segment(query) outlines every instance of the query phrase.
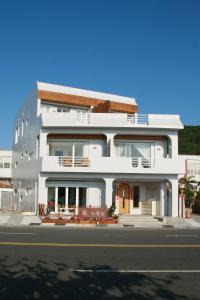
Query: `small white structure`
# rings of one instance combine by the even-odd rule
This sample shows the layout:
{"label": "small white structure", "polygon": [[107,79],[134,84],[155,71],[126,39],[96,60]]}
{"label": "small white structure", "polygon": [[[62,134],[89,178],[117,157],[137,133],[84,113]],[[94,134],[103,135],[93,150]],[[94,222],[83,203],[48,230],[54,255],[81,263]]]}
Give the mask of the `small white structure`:
{"label": "small white structure", "polygon": [[12,209],[12,194],[11,175],[11,167],[12,155],[12,151],[6,150],[0,150],[0,209]]}
{"label": "small white structure", "polygon": [[190,175],[195,182],[196,180],[196,184],[194,184],[194,187],[198,190],[200,187],[199,185],[200,181],[200,155],[179,155],[181,162],[182,166],[184,167],[184,171],[180,176],[180,177],[187,176],[185,177],[190,177]]}
{"label": "small white structure", "polygon": [[80,207],[110,207],[114,203],[117,214],[170,216],[178,217],[178,176],[184,172],[178,155],[178,132],[183,126],[178,115],[146,115],[138,114],[136,101],[132,98],[90,91],[45,83],[38,82],[36,89],[32,95],[20,110],[15,119],[15,131],[13,145],[12,177],[14,188],[14,201],[16,209],[23,211],[38,212],[38,204],[44,204],[50,211],[67,213],[72,207],[76,207],[76,213]]}

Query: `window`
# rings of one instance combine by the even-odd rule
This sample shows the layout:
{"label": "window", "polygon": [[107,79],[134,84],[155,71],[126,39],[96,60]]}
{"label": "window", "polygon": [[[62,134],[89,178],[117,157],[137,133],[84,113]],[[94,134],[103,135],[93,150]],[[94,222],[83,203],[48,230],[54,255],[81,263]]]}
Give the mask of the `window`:
{"label": "window", "polygon": [[31,194],[32,192],[32,188],[26,188],[25,190],[25,194],[26,196]]}
{"label": "window", "polygon": [[83,143],[79,142],[79,143],[68,142],[58,143],[60,142],[57,142],[50,144],[50,155],[56,156],[81,157],[87,157],[88,155],[88,143]]}
{"label": "window", "polygon": [[36,139],[36,159],[40,158],[39,157],[40,143],[40,139],[39,134]]}
{"label": "window", "polygon": [[27,127],[28,125],[28,119],[26,119],[25,124]]}
{"label": "window", "polygon": [[21,134],[23,137],[24,131],[24,120],[22,120]]}
{"label": "window", "polygon": [[42,103],[41,106],[41,111],[44,112],[53,112],[66,113],[70,111],[69,107],[65,106],[59,106],[48,104],[46,104]]}
{"label": "window", "polygon": [[51,211],[55,211],[55,187],[48,187],[48,207]]}
{"label": "window", "polygon": [[83,144],[74,144],[74,156],[77,157],[83,157]]}
{"label": "window", "polygon": [[140,187],[138,186],[134,186],[133,189],[133,206],[134,208],[138,208],[139,207],[140,195]]}
{"label": "window", "polygon": [[61,210],[65,208],[65,200],[66,188],[64,187],[58,187],[58,208],[62,209]]}
{"label": "window", "polygon": [[200,175],[200,160],[199,162],[197,161],[195,162],[188,162],[187,167],[187,174],[191,176],[193,176]]}
{"label": "window", "polygon": [[15,130],[15,144],[18,143],[18,140],[20,132],[20,125],[18,125]]}
{"label": "window", "polygon": [[22,152],[21,155],[21,159],[23,159],[24,154]]}
{"label": "window", "polygon": [[19,167],[18,166],[18,161],[16,161],[15,164],[15,168]]}
{"label": "window", "polygon": [[11,157],[2,157],[4,156],[0,157],[0,168],[7,168],[5,169],[11,168]]}
{"label": "window", "polygon": [[14,196],[17,195],[17,189],[14,189],[13,192]]}
{"label": "window", "polygon": [[68,190],[68,205],[69,207],[77,205],[76,204],[76,187],[69,187]]}
{"label": "window", "polygon": [[30,152],[28,155],[28,159],[31,160],[33,157],[33,152]]}
{"label": "window", "polygon": [[55,151],[55,156],[63,156],[63,151]]}
{"label": "window", "polygon": [[140,143],[136,142],[132,143],[127,142],[117,142],[116,145],[116,155],[122,157],[133,157],[148,158],[146,159],[151,158],[151,143]]}
{"label": "window", "polygon": [[10,168],[10,163],[9,162],[5,162],[4,164],[4,168]]}
{"label": "window", "polygon": [[67,107],[57,107],[57,112],[61,112],[64,113],[69,112],[69,108]]}
{"label": "window", "polygon": [[83,187],[80,187],[79,190],[79,205],[78,203],[79,207],[86,207],[86,195],[87,189]]}

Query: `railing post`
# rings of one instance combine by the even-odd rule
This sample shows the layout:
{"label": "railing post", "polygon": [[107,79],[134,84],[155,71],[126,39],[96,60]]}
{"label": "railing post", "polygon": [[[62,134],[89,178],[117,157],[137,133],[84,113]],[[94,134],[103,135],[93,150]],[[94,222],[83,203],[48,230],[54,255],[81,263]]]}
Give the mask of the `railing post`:
{"label": "railing post", "polygon": [[140,157],[138,157],[138,167],[142,167],[142,158]]}
{"label": "railing post", "polygon": [[135,113],[135,124],[138,124],[138,113]]}
{"label": "railing post", "polygon": [[76,187],[76,205],[75,212],[76,216],[78,213],[79,199],[79,189],[80,188]]}

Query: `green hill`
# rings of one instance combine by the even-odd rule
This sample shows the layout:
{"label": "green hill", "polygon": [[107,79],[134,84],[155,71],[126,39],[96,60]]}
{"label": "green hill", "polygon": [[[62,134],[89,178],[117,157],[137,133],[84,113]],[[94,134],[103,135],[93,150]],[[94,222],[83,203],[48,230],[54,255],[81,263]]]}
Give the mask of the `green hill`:
{"label": "green hill", "polygon": [[185,126],[184,129],[179,131],[179,154],[185,154],[196,155],[200,155],[200,126]]}

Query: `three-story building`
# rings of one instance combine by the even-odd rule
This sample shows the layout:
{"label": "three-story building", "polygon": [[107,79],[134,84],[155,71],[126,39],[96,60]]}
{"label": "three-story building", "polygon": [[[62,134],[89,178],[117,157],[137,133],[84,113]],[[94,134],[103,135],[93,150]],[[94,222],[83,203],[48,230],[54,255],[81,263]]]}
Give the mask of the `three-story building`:
{"label": "three-story building", "polygon": [[13,146],[13,159],[12,174],[14,189],[14,201],[17,208],[22,211],[31,211],[37,213],[39,203],[43,204],[51,211],[64,213],[75,207],[77,213],[79,207],[110,207],[115,204],[117,214],[170,216],[178,217],[178,175],[183,172],[178,155],[178,130],[184,128],[178,115],[160,115],[150,114],[146,115],[138,114],[138,107],[134,98],[126,97],[103,93],[38,82],[36,89],[29,99],[20,110],[16,117],[15,124],[15,134]]}

